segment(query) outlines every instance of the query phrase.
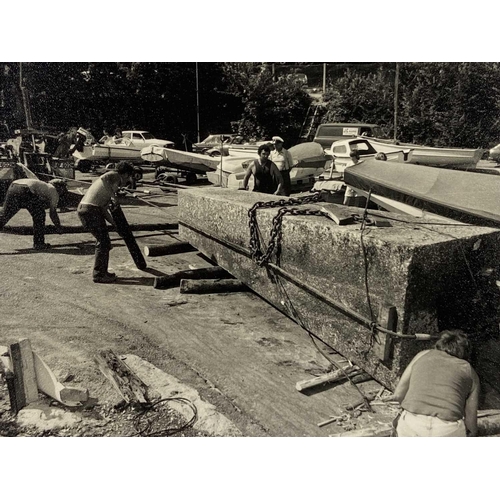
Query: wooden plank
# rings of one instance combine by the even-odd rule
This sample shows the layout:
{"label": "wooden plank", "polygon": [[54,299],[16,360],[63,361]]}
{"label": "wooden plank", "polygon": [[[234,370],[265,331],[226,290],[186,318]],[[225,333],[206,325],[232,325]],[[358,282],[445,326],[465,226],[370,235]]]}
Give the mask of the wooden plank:
{"label": "wooden plank", "polygon": [[149,402],[148,387],[112,350],[103,350],[94,358],[100,370],[103,374],[112,384],[118,392],[127,403],[144,403]]}
{"label": "wooden plank", "polygon": [[352,367],[347,367],[343,370],[336,370],[323,375],[318,376],[311,379],[304,380],[296,383],[296,387],[297,391],[302,392],[309,390],[322,385],[330,384],[341,381],[346,379],[346,373],[350,376],[354,376],[363,372],[356,366],[350,366]]}
{"label": "wooden plank", "polygon": [[175,242],[170,244],[158,245],[150,245],[144,246],[144,254],[148,257],[153,257],[160,256],[169,255],[194,251],[195,249],[193,246],[186,242]]}
{"label": "wooden plank", "polygon": [[19,342],[11,344],[9,347],[15,381],[17,405],[19,410],[26,405],[38,400],[38,389],[36,379],[33,356],[29,339],[21,339]]}
{"label": "wooden plank", "polygon": [[240,281],[235,279],[219,279],[211,280],[207,279],[201,280],[194,280],[182,279],[180,283],[180,294],[191,294],[218,293],[249,291],[246,285]]}
{"label": "wooden plank", "polygon": [[[393,337],[392,335],[377,331],[374,335],[375,339],[372,349],[375,355],[384,363],[390,361],[392,355]],[[396,332],[398,320],[396,307],[393,306],[381,305],[378,314],[378,324],[384,328]]]}
{"label": "wooden plank", "polygon": [[231,278],[231,275],[224,269],[218,266],[213,266],[204,268],[184,270],[165,276],[161,276],[155,277],[154,284],[154,288],[161,289],[167,289],[179,286],[182,279],[222,279]]}

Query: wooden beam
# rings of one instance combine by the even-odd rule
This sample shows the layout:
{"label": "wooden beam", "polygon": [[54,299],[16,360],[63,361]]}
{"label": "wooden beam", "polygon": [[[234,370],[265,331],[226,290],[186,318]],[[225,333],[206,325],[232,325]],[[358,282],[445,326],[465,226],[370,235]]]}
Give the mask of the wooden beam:
{"label": "wooden beam", "polygon": [[352,367],[347,367],[343,370],[336,370],[323,375],[318,376],[311,379],[304,380],[296,383],[296,390],[300,392],[304,392],[310,390],[319,386],[330,384],[341,381],[346,379],[346,373],[351,377],[355,376],[363,372],[356,366],[350,366]]}
{"label": "wooden beam", "polygon": [[9,348],[12,364],[14,376],[14,381],[16,397],[16,405],[18,410],[31,403],[38,400],[38,389],[36,379],[33,356],[29,339],[21,339],[19,342],[11,344]]}
{"label": "wooden beam", "polygon": [[180,286],[181,279],[222,279],[231,278],[231,275],[224,269],[218,266],[212,266],[204,268],[184,270],[165,276],[159,276],[154,278],[154,288],[161,289],[167,289]]}
{"label": "wooden beam", "polygon": [[186,242],[175,242],[171,243],[162,245],[150,245],[144,246],[144,254],[149,257],[163,256],[194,251],[195,249],[192,245]]}
{"label": "wooden beam", "polygon": [[145,403],[149,402],[148,387],[112,350],[103,350],[94,358],[100,370],[106,378],[110,381],[117,391],[127,403]]}
{"label": "wooden beam", "polygon": [[246,285],[240,281],[235,279],[212,279],[194,280],[182,279],[180,283],[180,294],[196,294],[215,293],[234,292],[249,291]]}
{"label": "wooden beam", "polygon": [[[375,339],[372,349],[374,353],[383,363],[389,362],[392,356],[393,336],[385,333],[376,331],[374,335]],[[397,331],[397,325],[398,319],[396,307],[393,306],[381,305],[379,309],[378,318],[378,324],[384,328],[391,331]]]}

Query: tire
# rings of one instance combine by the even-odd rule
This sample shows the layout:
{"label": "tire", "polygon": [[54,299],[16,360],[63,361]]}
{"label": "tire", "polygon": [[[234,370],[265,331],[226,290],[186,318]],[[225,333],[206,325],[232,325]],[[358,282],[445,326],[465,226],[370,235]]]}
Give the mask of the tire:
{"label": "tire", "polygon": [[91,162],[87,160],[81,160],[78,164],[78,170],[83,173],[86,173],[90,171],[92,167],[92,162]]}
{"label": "tire", "polygon": [[221,153],[218,151],[213,151],[208,155],[211,157],[217,157],[221,156]]}
{"label": "tire", "polygon": [[186,183],[189,185],[193,184],[197,181],[197,177],[195,173],[191,172],[188,172],[186,175]]}
{"label": "tire", "polygon": [[133,179],[137,182],[143,179],[143,170],[139,167],[134,167]]}

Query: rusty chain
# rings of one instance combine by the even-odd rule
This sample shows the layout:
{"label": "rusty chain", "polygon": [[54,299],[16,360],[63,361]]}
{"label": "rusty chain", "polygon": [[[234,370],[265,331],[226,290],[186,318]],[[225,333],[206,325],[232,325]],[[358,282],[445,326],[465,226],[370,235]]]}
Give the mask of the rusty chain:
{"label": "rusty chain", "polygon": [[[302,209],[294,208],[295,206],[322,201],[321,193],[317,193],[313,195],[301,198],[295,198],[281,199],[276,201],[262,202],[256,202],[248,212],[249,218],[250,240],[250,249],[253,260],[261,267],[268,263],[275,250],[280,247],[282,233],[281,232],[283,216],[288,215],[307,215],[326,216],[327,214],[320,210]],[[268,246],[265,252],[262,251],[257,218],[257,210],[263,208],[275,208],[280,207],[272,222],[272,226]]]}

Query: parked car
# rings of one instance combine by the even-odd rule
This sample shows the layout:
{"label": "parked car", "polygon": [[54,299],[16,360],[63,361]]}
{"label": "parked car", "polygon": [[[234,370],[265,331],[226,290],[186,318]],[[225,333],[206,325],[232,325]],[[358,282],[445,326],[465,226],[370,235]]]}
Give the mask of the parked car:
{"label": "parked car", "polygon": [[[215,148],[221,149],[222,144],[230,143],[235,136],[236,138],[236,134],[211,134],[206,138],[202,141],[198,143],[193,143],[192,148],[192,152],[204,154],[209,150]],[[222,142],[220,141],[222,137]]]}
{"label": "parked car", "polygon": [[488,158],[487,159],[494,161],[500,164],[500,144],[497,145],[489,150]]}
{"label": "parked car", "polygon": [[151,133],[147,131],[135,130],[127,130],[122,132],[123,138],[125,143],[129,146],[140,148],[150,145],[155,145],[165,147],[174,147],[174,142],[168,140],[158,139],[154,137]]}
{"label": "parked car", "polygon": [[382,137],[382,132],[379,125],[359,123],[323,123],[318,126],[314,139],[314,141],[322,145],[324,149],[328,148],[336,141],[358,136],[377,137]]}
{"label": "parked car", "polygon": [[258,141],[253,139],[251,140],[247,140],[238,135],[233,137],[222,145],[208,150],[204,153],[210,156],[215,157],[223,155],[224,156],[234,156],[251,153],[257,153],[259,146],[266,144],[271,144],[271,140],[262,140]]}

